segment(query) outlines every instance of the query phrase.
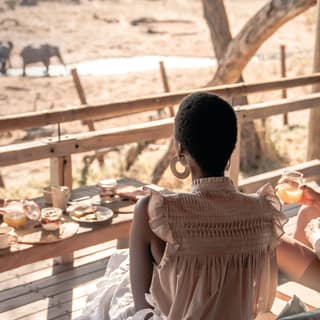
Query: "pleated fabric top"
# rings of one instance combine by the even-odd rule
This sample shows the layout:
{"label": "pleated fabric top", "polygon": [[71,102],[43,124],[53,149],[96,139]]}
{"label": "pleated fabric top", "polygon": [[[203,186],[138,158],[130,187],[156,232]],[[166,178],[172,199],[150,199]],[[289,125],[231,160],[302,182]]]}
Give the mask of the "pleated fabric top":
{"label": "pleated fabric top", "polygon": [[286,216],[280,212],[280,204],[270,184],[265,185],[255,194],[244,194],[236,191],[231,179],[227,177],[217,177],[194,180],[191,193],[181,193],[166,195],[152,190],[149,205],[149,223],[153,232],[167,244],[160,264],[154,266],[153,276],[150,291],[156,308],[169,319],[176,320],[188,319],[197,320],[252,320],[258,313],[270,310],[274,299],[277,282],[277,272],[275,248],[283,231],[283,225],[287,220]]}

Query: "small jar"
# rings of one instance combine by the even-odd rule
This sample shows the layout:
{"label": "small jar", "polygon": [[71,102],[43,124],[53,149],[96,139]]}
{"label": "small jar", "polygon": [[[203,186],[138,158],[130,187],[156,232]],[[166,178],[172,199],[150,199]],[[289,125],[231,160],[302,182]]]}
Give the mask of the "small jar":
{"label": "small jar", "polygon": [[62,221],[62,211],[60,208],[48,207],[50,208],[45,208],[41,210],[41,218],[40,220],[42,228],[48,231],[54,231],[59,229]]}
{"label": "small jar", "polygon": [[97,185],[99,189],[100,201],[103,202],[111,201],[112,199],[115,195],[117,187],[117,181],[114,179],[102,179],[104,180],[100,180]]}

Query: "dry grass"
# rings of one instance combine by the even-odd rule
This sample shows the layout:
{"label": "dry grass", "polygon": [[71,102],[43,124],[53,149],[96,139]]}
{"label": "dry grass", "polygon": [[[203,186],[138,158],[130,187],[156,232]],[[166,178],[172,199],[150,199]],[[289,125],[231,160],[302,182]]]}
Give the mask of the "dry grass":
{"label": "dry grass", "polygon": [[[184,1],[175,0],[165,1],[130,0],[108,1],[89,1],[83,0],[81,5],[65,4],[58,1],[46,1],[35,7],[25,8],[19,7],[14,11],[6,10],[1,13],[2,18],[15,18],[19,23],[18,27],[8,26],[0,30],[0,38],[5,40],[9,37],[15,43],[13,63],[16,67],[21,64],[18,54],[23,46],[32,42],[40,43],[46,41],[59,44],[65,59],[68,63],[104,57],[149,55],[212,56],[212,49],[208,29],[202,16],[201,2],[196,0]],[[315,10],[311,9],[283,27],[262,46],[258,53],[259,61],[252,60],[243,72],[246,82],[264,81],[278,78],[280,74],[279,49],[280,44],[287,44],[287,75],[292,76],[311,73]],[[35,109],[35,100],[38,96],[37,109],[59,108],[79,103],[71,78],[32,78],[9,77],[0,79],[0,114],[29,112]],[[267,135],[271,156],[263,159],[258,168],[248,175],[304,161],[305,157],[307,130],[307,112],[303,111],[289,114],[289,127],[283,126],[281,115],[267,119]],[[87,95],[87,100],[91,102],[108,101],[163,92],[159,71],[114,76],[87,76],[81,78]],[[49,160],[42,160],[0,169],[8,188],[0,190],[0,197],[33,197],[41,194],[41,188],[49,182]],[[102,171],[95,162],[90,168],[86,183],[93,184],[100,178],[112,176],[119,177],[125,175],[150,183],[150,175],[156,163],[165,150],[165,141],[160,141],[157,148],[150,147],[139,157],[134,165],[128,172],[123,171],[126,149],[119,154],[113,153],[106,158],[106,166]],[[167,69],[171,91],[201,87],[209,81],[214,71],[210,68],[196,69]],[[233,34],[237,33],[250,16],[262,5],[260,0],[237,1],[225,0]],[[159,19],[172,19],[181,18],[181,11],[184,19],[190,20],[192,24],[159,24],[148,26],[156,30],[165,32],[160,34],[148,34],[146,25],[135,27],[130,25],[130,20],[144,16],[155,17]],[[98,128],[118,126],[147,120],[150,113],[98,123]],[[167,171],[160,183],[164,187],[178,189],[188,189],[189,181],[184,182],[178,181]],[[80,175],[83,168],[82,155],[73,156],[74,170],[73,174],[75,187],[84,180]],[[251,95],[249,98],[251,103],[280,98],[280,92]],[[11,136],[2,136],[0,144],[4,145],[20,141],[26,133],[18,131]],[[78,132],[88,129],[76,121],[70,130],[71,125],[62,125],[65,132]],[[288,90],[288,96],[292,97],[308,93],[310,88]],[[117,18],[120,23],[106,23],[103,19]],[[187,30],[193,35],[176,35]]]}

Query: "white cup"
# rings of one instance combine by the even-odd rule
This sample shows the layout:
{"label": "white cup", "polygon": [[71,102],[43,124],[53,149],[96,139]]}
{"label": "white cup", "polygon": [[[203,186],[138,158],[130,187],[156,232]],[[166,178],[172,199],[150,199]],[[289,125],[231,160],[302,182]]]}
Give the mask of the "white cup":
{"label": "white cup", "polygon": [[8,227],[0,226],[0,249],[4,249],[9,247],[11,244],[17,240],[17,237],[12,227]]}
{"label": "white cup", "polygon": [[70,198],[70,194],[71,194],[69,187],[65,186],[51,186],[52,203],[53,207],[62,209],[64,211],[66,210],[67,204]]}

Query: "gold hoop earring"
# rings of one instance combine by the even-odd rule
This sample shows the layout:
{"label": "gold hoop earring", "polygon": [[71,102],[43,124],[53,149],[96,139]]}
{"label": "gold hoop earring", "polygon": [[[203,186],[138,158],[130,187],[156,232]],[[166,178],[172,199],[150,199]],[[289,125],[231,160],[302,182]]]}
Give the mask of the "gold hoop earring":
{"label": "gold hoop earring", "polygon": [[[175,157],[171,159],[170,164],[170,168],[174,176],[175,176],[180,179],[185,179],[189,176],[190,172],[190,171],[189,167],[183,164],[181,160],[181,157],[175,156]],[[176,166],[178,162],[184,167],[184,171],[180,172],[177,170]]]}

